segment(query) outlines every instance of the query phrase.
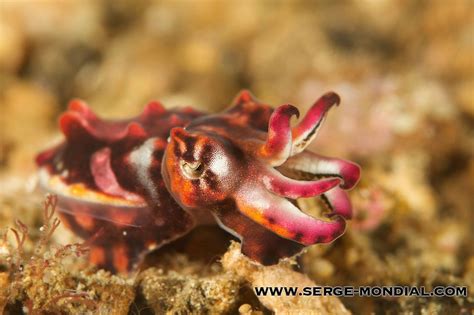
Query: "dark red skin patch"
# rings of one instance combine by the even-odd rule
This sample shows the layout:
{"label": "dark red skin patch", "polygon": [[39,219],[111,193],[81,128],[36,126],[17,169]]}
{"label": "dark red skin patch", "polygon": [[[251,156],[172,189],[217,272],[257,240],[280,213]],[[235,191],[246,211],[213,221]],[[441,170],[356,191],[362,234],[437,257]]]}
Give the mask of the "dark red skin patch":
{"label": "dark red skin patch", "polygon": [[[115,222],[92,218],[93,222],[93,228],[81,224],[78,216],[60,211],[60,217],[64,224],[77,235],[84,239],[89,240],[93,248],[101,248],[105,254],[105,260],[96,261],[96,257],[89,257],[99,267],[114,272],[126,272],[134,269],[143,258],[144,254],[150,250],[160,247],[165,242],[176,238],[188,232],[194,225],[191,216],[180,208],[171,198],[167,200],[162,200],[163,207],[156,207],[146,214],[144,222],[140,221],[140,226],[133,226],[133,221],[129,224],[119,224]],[[127,264],[119,263],[115,262],[113,251],[115,247],[120,245],[124,248],[122,252],[127,253]],[[66,208],[70,212],[74,213],[77,205],[73,204],[60,204],[58,206],[60,210]],[[141,214],[137,211],[134,215],[141,220]],[[124,268],[118,270],[117,266],[124,266]]]}

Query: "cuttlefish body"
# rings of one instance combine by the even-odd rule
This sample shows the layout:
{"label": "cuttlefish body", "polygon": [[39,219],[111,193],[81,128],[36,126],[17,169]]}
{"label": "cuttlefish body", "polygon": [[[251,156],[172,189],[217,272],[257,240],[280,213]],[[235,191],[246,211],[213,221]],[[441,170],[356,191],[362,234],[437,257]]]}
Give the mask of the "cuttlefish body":
{"label": "cuttlefish body", "polygon": [[[128,120],[112,121],[100,119],[82,101],[71,101],[68,110],[60,117],[60,127],[65,137],[65,142],[38,155],[41,188],[58,195],[58,206],[64,223],[79,236],[91,240],[90,260],[100,267],[119,272],[128,272],[140,262],[146,253],[182,236],[199,224],[214,222],[241,240],[243,254],[264,265],[276,264],[281,258],[293,256],[309,245],[334,241],[345,232],[345,220],[351,218],[352,209],[346,190],[351,189],[359,179],[360,169],[356,164],[342,160],[320,156],[305,149],[314,138],[329,109],[341,101],[336,93],[328,93],[318,99],[303,118],[292,128],[290,124],[291,117],[300,115],[297,108],[288,104],[274,108],[259,102],[246,91],[242,91],[228,110],[218,114],[205,114],[189,108],[166,110],[157,102],[150,103],[141,115]],[[296,199],[321,196],[329,210],[323,219],[319,219],[300,211]],[[303,176],[312,180],[297,180]]]}

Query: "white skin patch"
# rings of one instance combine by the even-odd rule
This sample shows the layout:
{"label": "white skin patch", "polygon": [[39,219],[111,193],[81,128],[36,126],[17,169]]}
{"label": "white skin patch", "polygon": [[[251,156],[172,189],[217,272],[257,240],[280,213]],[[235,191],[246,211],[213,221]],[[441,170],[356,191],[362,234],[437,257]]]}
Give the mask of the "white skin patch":
{"label": "white skin patch", "polygon": [[300,156],[297,161],[289,161],[287,166],[294,169],[314,174],[340,174],[341,169],[341,165],[336,161],[327,161],[323,159],[314,159],[314,157],[308,156]]}
{"label": "white skin patch", "polygon": [[224,156],[222,155],[221,157],[212,159],[212,161],[209,166],[209,167],[214,174],[219,174],[219,176],[227,176],[229,173],[229,164],[228,159]]}
{"label": "white skin patch", "polygon": [[131,152],[129,156],[129,160],[136,172],[138,178],[141,184],[147,189],[154,200],[158,203],[158,194],[156,190],[156,187],[151,178],[149,172],[151,166],[153,161],[154,144],[157,139],[155,138],[151,138],[146,141],[137,149]]}
{"label": "white skin patch", "polygon": [[[264,195],[267,193],[262,193],[262,189],[261,191],[259,187],[249,186],[251,187],[245,186],[241,189],[242,197],[243,195],[243,200],[247,203],[251,203],[253,208],[261,213],[266,209],[270,207],[271,205],[269,202],[268,195]],[[269,191],[268,194],[272,194]]]}
{"label": "white skin patch", "polygon": [[64,167],[64,165],[62,161],[60,161],[55,164],[57,165],[55,165],[58,170],[62,170]]}
{"label": "white skin patch", "polygon": [[340,166],[333,162],[326,161],[322,160],[321,160],[316,163],[317,169],[314,173],[318,172],[322,174],[339,174],[340,170]]}

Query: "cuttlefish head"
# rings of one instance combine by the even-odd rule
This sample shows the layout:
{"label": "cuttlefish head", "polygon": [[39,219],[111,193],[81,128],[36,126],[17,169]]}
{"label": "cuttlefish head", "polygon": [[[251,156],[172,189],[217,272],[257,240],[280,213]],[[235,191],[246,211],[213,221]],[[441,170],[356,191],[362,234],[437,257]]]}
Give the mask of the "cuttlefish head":
{"label": "cuttlefish head", "polygon": [[[239,109],[202,119],[184,128],[172,128],[168,144],[163,160],[162,174],[167,188],[178,203],[189,212],[198,209],[208,209],[215,212],[219,204],[228,201],[232,202],[239,214],[281,237],[306,246],[311,244],[331,242],[344,233],[346,219],[350,219],[352,214],[351,205],[345,190],[351,189],[358,181],[360,174],[360,168],[352,162],[319,156],[305,149],[315,137],[329,109],[340,102],[339,96],[332,92],[326,94],[316,101],[303,118],[293,128],[290,123],[292,116],[300,117],[297,107],[287,104],[278,107],[269,114],[266,130],[256,130],[242,118],[247,113],[238,113]],[[297,199],[320,196],[328,206],[329,210],[324,217],[317,218],[307,214],[298,207]],[[310,180],[301,180],[291,174],[309,174]],[[247,92],[243,92],[240,97],[249,102],[254,102]],[[233,226],[226,226],[231,230],[235,230]]]}

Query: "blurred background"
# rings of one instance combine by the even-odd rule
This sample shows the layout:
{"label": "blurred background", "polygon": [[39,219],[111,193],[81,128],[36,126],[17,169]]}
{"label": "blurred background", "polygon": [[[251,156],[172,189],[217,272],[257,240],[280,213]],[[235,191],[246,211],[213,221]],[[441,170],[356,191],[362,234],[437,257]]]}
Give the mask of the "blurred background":
{"label": "blurred background", "polygon": [[[333,90],[341,95],[343,104],[332,110],[311,150],[356,161],[363,167],[363,180],[352,193],[356,214],[347,234],[335,246],[340,249],[322,255],[320,251],[308,252],[306,270],[319,284],[394,284],[474,283],[474,253],[472,225],[474,221],[474,82],[473,73],[474,4],[473,0],[436,1],[356,0],[328,1],[144,1],[56,1],[0,0],[0,175],[3,193],[25,183],[23,178],[34,173],[33,155],[59,137],[56,120],[71,98],[84,98],[97,113],[107,117],[125,117],[138,114],[149,100],[161,100],[166,107],[189,105],[210,112],[223,111],[240,89],[247,88],[262,101],[276,106],[285,103],[296,104],[303,113],[324,91]],[[375,306],[352,299],[344,302],[354,310],[373,310]],[[406,310],[417,310],[430,304],[417,301],[396,307]],[[459,307],[459,303],[449,299],[441,307]]]}

